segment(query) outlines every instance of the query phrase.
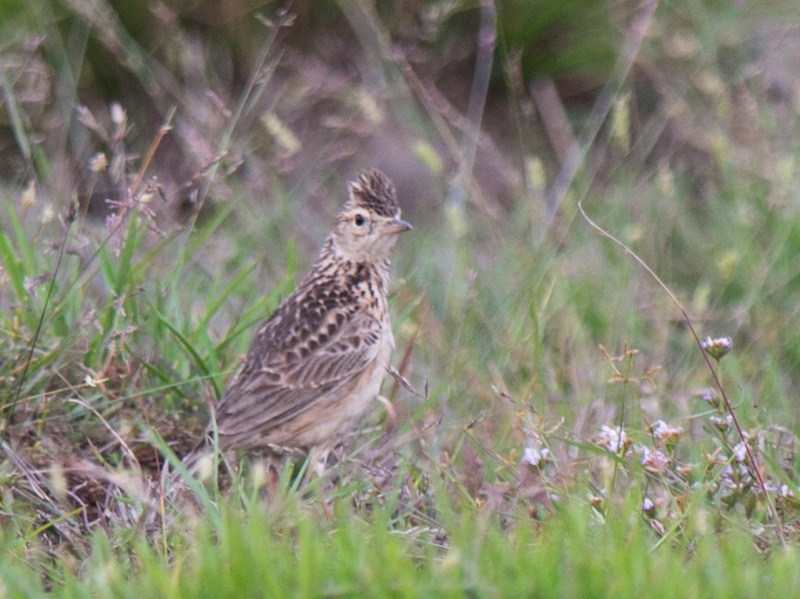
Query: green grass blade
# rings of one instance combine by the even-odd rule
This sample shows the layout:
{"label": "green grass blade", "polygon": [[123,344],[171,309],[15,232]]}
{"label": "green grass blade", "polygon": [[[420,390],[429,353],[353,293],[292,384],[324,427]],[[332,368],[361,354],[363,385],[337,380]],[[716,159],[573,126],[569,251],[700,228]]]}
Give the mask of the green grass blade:
{"label": "green grass blade", "polygon": [[203,374],[211,379],[213,383],[218,397],[221,396],[221,392],[220,383],[217,382],[216,377],[217,372],[213,372],[209,366],[206,359],[203,358],[197,350],[192,342],[170,321],[168,317],[160,312],[152,305],[152,311],[162,324],[176,337],[180,344],[192,358],[196,366],[199,367]]}
{"label": "green grass blade", "polygon": [[3,262],[3,266],[13,287],[16,298],[18,302],[27,302],[27,297],[24,282],[25,276],[24,263],[17,254],[11,241],[4,230],[0,229],[0,256]]}

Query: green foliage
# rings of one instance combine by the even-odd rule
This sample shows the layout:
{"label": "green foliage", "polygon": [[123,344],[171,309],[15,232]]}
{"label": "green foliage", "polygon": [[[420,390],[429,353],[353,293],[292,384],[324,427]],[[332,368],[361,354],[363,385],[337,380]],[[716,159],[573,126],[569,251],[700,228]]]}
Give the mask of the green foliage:
{"label": "green foliage", "polygon": [[504,0],[497,4],[504,48],[509,52],[520,51],[521,69],[527,80],[545,76],[564,77],[588,75],[594,77],[609,72],[613,66],[620,42],[618,34],[613,25],[613,8],[607,0],[571,1],[555,2],[544,0]]}
{"label": "green foliage", "polygon": [[[765,559],[745,536],[734,531],[720,536],[707,531],[692,544],[692,557],[687,560],[684,547],[665,544],[653,549],[652,531],[635,516],[631,505],[603,519],[584,506],[572,505],[550,521],[539,526],[522,515],[510,538],[483,517],[461,519],[448,545],[441,548],[388,530],[382,513],[366,523],[344,505],[336,505],[334,520],[319,519],[292,501],[279,512],[255,505],[246,514],[226,506],[218,528],[201,521],[180,543],[180,557],[171,561],[147,543],[112,540],[101,532],[92,538],[92,555],[78,576],[64,569],[63,580],[50,596],[67,598],[95,595],[122,597],[198,597],[259,596],[278,597],[361,596],[421,596],[564,597],[633,598],[646,594],[653,597],[732,598],[744,595],[791,596],[798,581],[799,554],[791,547]],[[3,573],[7,592],[32,597],[44,594],[36,576],[21,576],[22,564]]]}

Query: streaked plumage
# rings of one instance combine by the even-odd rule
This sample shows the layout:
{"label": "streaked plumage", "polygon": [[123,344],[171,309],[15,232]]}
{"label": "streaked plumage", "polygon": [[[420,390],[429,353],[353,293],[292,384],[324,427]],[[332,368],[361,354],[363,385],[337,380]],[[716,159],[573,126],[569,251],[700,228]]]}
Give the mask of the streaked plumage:
{"label": "streaked plumage", "polygon": [[391,181],[379,171],[371,170],[360,174],[350,185],[350,197],[337,217],[335,228],[324,243],[318,258],[307,276],[256,333],[240,371],[225,390],[215,414],[220,450],[273,450],[278,448],[321,449],[329,445],[338,434],[354,426],[377,396],[394,344],[387,304],[387,291],[390,275],[389,257],[400,233],[412,228],[401,220],[394,187]]}

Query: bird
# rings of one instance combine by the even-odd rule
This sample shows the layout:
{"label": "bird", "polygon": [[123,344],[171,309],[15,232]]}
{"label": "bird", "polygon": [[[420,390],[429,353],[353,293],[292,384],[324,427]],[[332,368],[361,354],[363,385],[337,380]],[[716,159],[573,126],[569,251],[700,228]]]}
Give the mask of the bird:
{"label": "bird", "polygon": [[[240,369],[224,391],[209,427],[208,439],[214,435],[221,454],[232,451],[273,455],[299,450],[316,460],[315,470],[324,471],[324,457],[339,434],[353,429],[377,397],[395,345],[387,300],[390,278],[390,256],[401,234],[413,228],[402,218],[394,183],[382,172],[376,169],[361,172],[349,185],[349,195],[307,276],[257,330]],[[205,440],[183,463],[190,466],[203,451],[208,452],[209,440]]]}

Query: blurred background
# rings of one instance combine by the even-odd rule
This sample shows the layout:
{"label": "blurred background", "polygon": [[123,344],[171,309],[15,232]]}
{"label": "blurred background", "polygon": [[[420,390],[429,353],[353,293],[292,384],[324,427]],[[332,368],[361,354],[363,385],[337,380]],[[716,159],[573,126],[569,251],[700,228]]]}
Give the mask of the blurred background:
{"label": "blurred background", "polygon": [[[791,147],[791,123],[796,102],[799,38],[790,7],[769,3],[504,0],[499,2],[441,1],[151,2],[5,0],[0,10],[5,95],[2,116],[2,177],[20,185],[32,177],[67,196],[114,185],[112,172],[90,185],[89,158],[111,141],[83,122],[81,106],[108,129],[110,103],[117,102],[128,112],[130,160],[139,160],[172,110],[172,130],[159,145],[148,173],[157,176],[173,201],[187,201],[186,183],[211,165],[238,171],[253,195],[268,201],[277,185],[301,185],[313,194],[334,171],[347,176],[363,166],[378,165],[396,179],[410,205],[429,203],[446,196],[449,183],[464,168],[473,176],[472,199],[490,210],[507,210],[555,177],[572,143],[588,127],[603,126],[590,142],[585,164],[597,184],[623,169],[640,177],[666,167],[690,187],[699,203],[720,192],[722,158],[754,171],[768,168],[755,158],[759,142]],[[591,111],[609,82],[610,117],[591,123]],[[211,197],[227,201],[226,176],[214,173]],[[634,56],[624,57],[624,43],[643,36]],[[636,31],[637,13],[651,13]]]}

